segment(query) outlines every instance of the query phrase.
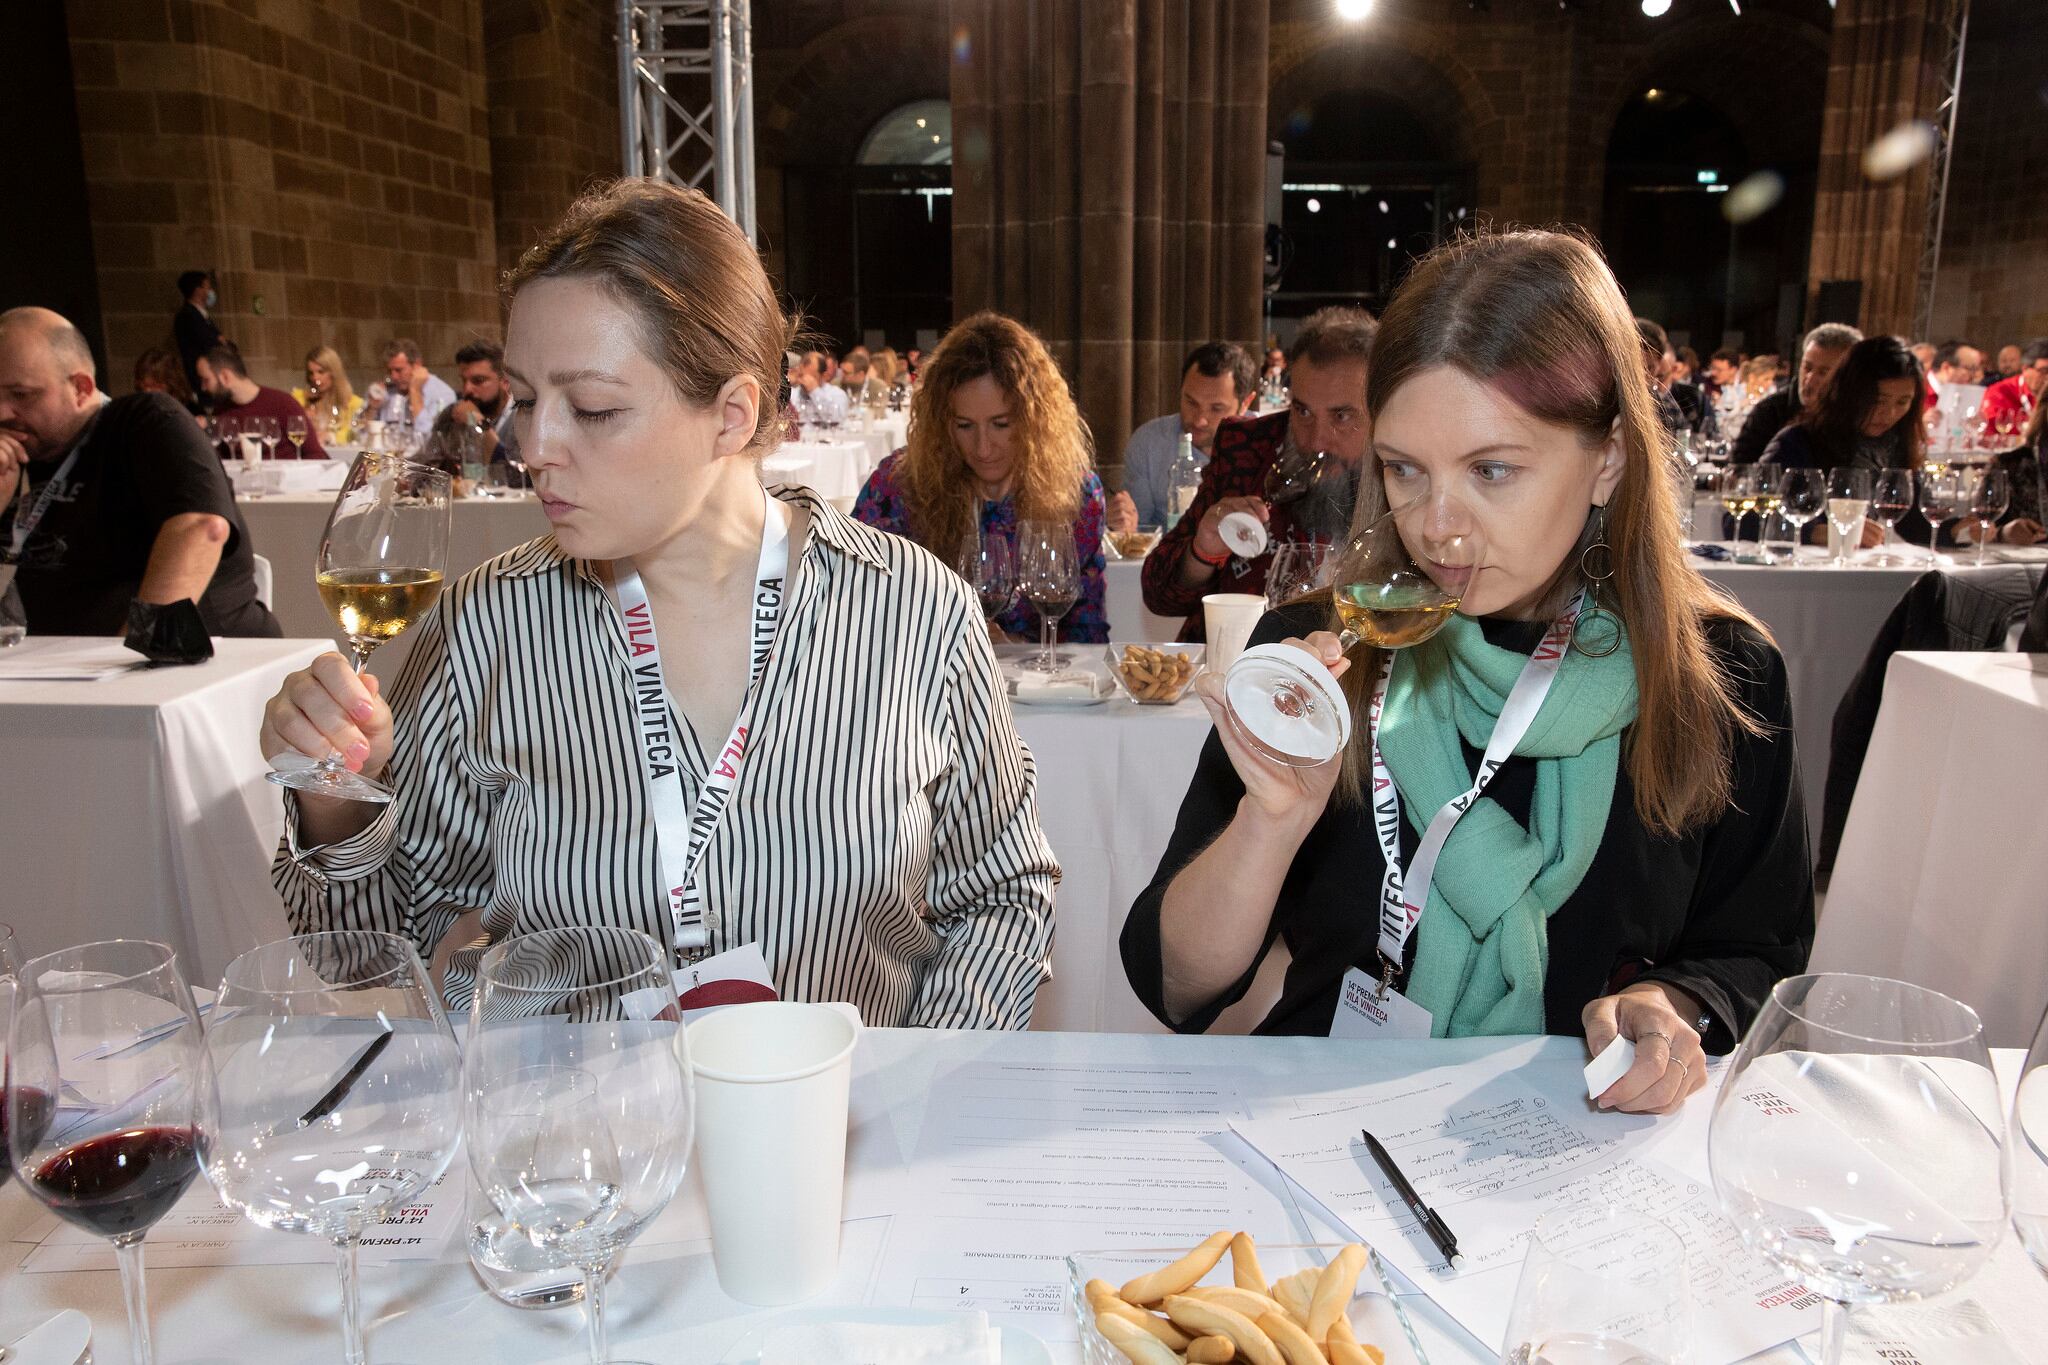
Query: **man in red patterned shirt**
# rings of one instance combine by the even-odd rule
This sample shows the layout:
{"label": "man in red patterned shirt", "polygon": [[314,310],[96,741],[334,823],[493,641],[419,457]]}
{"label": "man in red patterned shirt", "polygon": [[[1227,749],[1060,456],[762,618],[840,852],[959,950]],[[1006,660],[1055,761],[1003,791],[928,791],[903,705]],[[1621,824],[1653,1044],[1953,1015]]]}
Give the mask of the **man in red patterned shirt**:
{"label": "man in red patterned shirt", "polygon": [[2017,435],[2025,428],[2035,406],[2048,386],[2048,337],[2034,339],[2023,351],[2018,373],[1987,388],[1979,410],[1982,436],[2003,442],[1997,449],[2013,444]]}
{"label": "man in red patterned shirt", "polygon": [[[1365,394],[1368,359],[1377,323],[1366,310],[1332,306],[1306,318],[1287,354],[1291,406],[1282,412],[1227,420],[1216,429],[1212,456],[1189,508],[1146,558],[1142,573],[1144,603],[1152,613],[1186,616],[1179,639],[1199,642],[1205,637],[1202,596],[1212,593],[1263,593],[1274,546],[1292,540],[1331,539],[1346,528],[1330,524],[1330,509],[1296,504],[1269,506],[1263,496],[1267,473],[1287,452],[1322,453],[1335,461],[1353,488],[1371,439]],[[1249,560],[1233,554],[1218,529],[1223,517],[1243,510],[1267,524],[1267,551]]]}

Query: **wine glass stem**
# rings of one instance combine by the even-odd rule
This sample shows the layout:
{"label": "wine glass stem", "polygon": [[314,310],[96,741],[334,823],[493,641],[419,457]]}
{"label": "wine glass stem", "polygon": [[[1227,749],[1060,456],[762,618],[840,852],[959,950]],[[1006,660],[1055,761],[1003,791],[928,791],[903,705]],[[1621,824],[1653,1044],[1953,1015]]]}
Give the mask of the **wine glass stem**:
{"label": "wine glass stem", "polygon": [[132,1365],[153,1365],[154,1357],[150,1328],[141,1234],[114,1240],[129,1326]]}
{"label": "wine glass stem", "polygon": [[341,1322],[346,1365],[366,1365],[367,1356],[361,1322],[357,1240],[353,1235],[335,1240],[336,1260],[339,1281]]}
{"label": "wine glass stem", "polygon": [[1041,638],[1044,671],[1051,672],[1055,667],[1055,622],[1049,610],[1042,608],[1040,612]]}
{"label": "wine glass stem", "polygon": [[592,1265],[582,1265],[584,1288],[583,1299],[587,1326],[591,1365],[607,1365],[608,1349],[605,1319],[606,1266],[602,1261]]}
{"label": "wine glass stem", "polygon": [[1823,1299],[1820,1350],[1816,1365],[1839,1365],[1843,1358],[1848,1328],[1848,1307],[1841,1302],[1831,1299]]}

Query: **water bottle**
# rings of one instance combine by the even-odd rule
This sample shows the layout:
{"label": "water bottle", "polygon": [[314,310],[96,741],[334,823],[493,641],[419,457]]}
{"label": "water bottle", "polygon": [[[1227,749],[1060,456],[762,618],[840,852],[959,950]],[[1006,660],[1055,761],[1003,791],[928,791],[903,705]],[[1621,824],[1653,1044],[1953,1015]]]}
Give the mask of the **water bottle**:
{"label": "water bottle", "polygon": [[1195,454],[1191,435],[1185,433],[1180,436],[1178,450],[1169,473],[1169,493],[1166,523],[1168,530],[1174,526],[1192,503],[1201,482],[1202,466]]}

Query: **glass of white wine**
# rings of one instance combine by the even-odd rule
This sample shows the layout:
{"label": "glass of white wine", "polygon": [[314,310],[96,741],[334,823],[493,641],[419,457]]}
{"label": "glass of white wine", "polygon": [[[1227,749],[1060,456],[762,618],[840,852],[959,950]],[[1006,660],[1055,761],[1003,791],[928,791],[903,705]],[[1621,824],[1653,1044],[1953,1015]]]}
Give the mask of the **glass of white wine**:
{"label": "glass of white wine", "polygon": [[[424,615],[439,597],[445,577],[451,512],[450,474],[387,452],[365,451],[356,458],[331,510],[316,563],[316,581],[320,596],[347,638],[354,667],[360,674],[375,648],[403,632]],[[348,770],[339,754],[331,754],[319,763],[265,774],[272,782],[304,792],[380,803],[391,801],[395,793],[381,782]]]}
{"label": "glass of white wine", "polygon": [[[1385,513],[1350,538],[1328,572],[1334,609],[1342,628],[1338,643],[1347,653],[1362,644],[1389,650],[1421,645],[1444,627],[1463,601],[1483,560],[1483,539],[1474,531],[1432,536],[1419,526],[1413,529],[1421,555],[1410,552],[1398,522],[1420,499]],[[1248,649],[1226,673],[1227,716],[1241,739],[1254,751],[1287,766],[1314,767],[1339,755],[1350,736],[1350,706],[1320,658],[1291,644],[1267,644]]]}

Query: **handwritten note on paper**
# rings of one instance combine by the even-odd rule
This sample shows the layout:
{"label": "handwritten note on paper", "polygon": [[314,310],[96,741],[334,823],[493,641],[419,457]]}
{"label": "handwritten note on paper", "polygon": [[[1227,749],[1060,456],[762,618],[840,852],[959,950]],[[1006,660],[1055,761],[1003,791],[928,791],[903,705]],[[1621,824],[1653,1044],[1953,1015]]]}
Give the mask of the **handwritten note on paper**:
{"label": "handwritten note on paper", "polygon": [[895,1217],[876,1281],[874,1302],[953,1311],[976,1310],[1052,1342],[1076,1338],[1072,1315],[1065,1309],[1065,1254],[1088,1249],[1190,1248],[1218,1229],[1247,1229],[1263,1240],[1295,1241],[1288,1205],[1229,1157],[1218,1138],[1231,1119],[1249,1114],[1243,1096],[1249,1077],[1231,1068],[1057,1065],[987,1062],[961,1067],[936,1081],[919,1144],[903,1178],[916,1195],[912,1209]]}
{"label": "handwritten note on paper", "polygon": [[[1573,1090],[1577,1077],[1559,1072],[1557,1094],[1516,1073],[1474,1085],[1453,1071],[1326,1096],[1334,1109],[1235,1123],[1238,1133],[1418,1284],[1485,1347],[1500,1348],[1530,1231],[1547,1210],[1590,1198],[1640,1207],[1672,1222],[1688,1243],[1700,1337],[1694,1354],[1698,1365],[1723,1365],[1792,1338],[1816,1324],[1815,1301],[1748,1252],[1704,1184],[1636,1155],[1655,1128],[1655,1120],[1589,1112]],[[1357,1139],[1363,1127],[1382,1139],[1419,1194],[1449,1225],[1464,1252],[1459,1271],[1449,1273]]]}

